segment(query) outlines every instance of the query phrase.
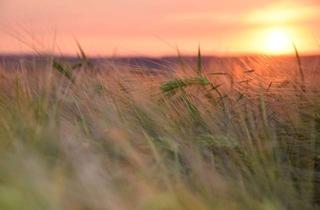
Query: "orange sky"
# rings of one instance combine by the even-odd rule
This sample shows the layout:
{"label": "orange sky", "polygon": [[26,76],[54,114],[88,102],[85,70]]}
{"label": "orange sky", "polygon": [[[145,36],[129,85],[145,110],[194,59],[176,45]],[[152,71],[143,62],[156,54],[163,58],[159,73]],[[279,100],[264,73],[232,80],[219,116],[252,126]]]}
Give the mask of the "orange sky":
{"label": "orange sky", "polygon": [[284,54],[292,51],[291,40],[295,42],[300,51],[306,53],[318,53],[320,49],[320,0],[293,0],[287,1],[269,0],[148,0],[55,0],[0,0],[0,53],[10,53],[40,51],[48,51],[58,53],[73,54],[77,51],[75,39],[79,41],[87,53],[94,55],[150,55],[154,56],[176,54],[176,45],[183,52],[187,54],[195,52],[199,42],[204,52],[210,54],[259,53]]}

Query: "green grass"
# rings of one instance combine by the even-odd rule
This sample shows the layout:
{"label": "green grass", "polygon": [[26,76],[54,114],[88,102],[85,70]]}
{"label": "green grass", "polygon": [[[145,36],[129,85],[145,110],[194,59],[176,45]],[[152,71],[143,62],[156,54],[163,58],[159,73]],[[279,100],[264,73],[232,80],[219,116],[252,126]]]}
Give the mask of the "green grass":
{"label": "green grass", "polygon": [[[163,210],[254,210],[319,209],[320,197],[320,111],[319,74],[308,75],[308,69],[304,68],[303,90],[299,79],[293,78],[302,72],[300,57],[298,67],[294,65],[289,68],[267,70],[265,61],[257,62],[252,71],[238,66],[220,66],[219,72],[203,66],[200,49],[195,67],[184,64],[183,71],[176,70],[167,75],[155,75],[145,74],[142,68],[139,75],[133,67],[107,65],[100,71],[93,71],[89,65],[81,65],[89,61],[81,49],[81,56],[86,59],[73,66],[56,60],[41,69],[26,69],[22,66],[20,70],[0,71],[0,209],[9,210]],[[267,62],[278,62],[271,59]]]}

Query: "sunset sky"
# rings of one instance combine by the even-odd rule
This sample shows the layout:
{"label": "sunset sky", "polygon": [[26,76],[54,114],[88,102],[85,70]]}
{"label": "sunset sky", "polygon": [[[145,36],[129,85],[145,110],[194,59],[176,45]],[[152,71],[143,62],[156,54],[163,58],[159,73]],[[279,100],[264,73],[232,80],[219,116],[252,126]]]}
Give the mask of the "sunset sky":
{"label": "sunset sky", "polygon": [[22,53],[40,51],[68,54],[74,54],[77,50],[75,39],[80,42],[86,52],[92,55],[145,55],[156,56],[176,54],[176,47],[186,54],[193,54],[200,43],[204,53],[223,55],[251,53],[285,54],[292,52],[292,40],[296,44],[299,50],[304,53],[320,53],[320,0],[293,0],[289,1],[269,0],[134,0],[14,0],[0,0],[0,53]]}

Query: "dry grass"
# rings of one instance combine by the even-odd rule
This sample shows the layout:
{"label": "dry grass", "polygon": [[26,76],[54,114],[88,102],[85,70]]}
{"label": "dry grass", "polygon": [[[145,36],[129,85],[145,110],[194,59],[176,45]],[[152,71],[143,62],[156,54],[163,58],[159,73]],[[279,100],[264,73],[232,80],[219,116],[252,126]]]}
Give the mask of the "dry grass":
{"label": "dry grass", "polygon": [[315,69],[304,69],[304,91],[301,87],[295,62],[283,64],[276,60],[262,58],[254,62],[218,64],[206,68],[198,62],[197,67],[186,66],[180,71],[178,66],[169,74],[149,75],[146,70],[123,66],[106,65],[98,70],[86,65],[77,66],[68,73],[64,73],[67,64],[61,64],[58,70],[50,62],[42,69],[30,69],[2,70],[0,80],[0,209],[11,210],[99,210],[103,209],[118,210],[207,210],[211,209],[246,210],[319,209],[319,179],[320,112],[319,73],[309,73]]}

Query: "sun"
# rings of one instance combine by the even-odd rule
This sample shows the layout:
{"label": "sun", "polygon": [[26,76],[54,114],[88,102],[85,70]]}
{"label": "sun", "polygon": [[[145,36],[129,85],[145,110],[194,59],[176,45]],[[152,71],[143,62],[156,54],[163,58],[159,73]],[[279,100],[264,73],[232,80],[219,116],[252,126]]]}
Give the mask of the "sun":
{"label": "sun", "polygon": [[289,34],[286,30],[282,29],[272,29],[268,31],[267,31],[265,35],[265,49],[266,53],[271,54],[283,54],[290,53],[290,52],[292,49],[292,42]]}

